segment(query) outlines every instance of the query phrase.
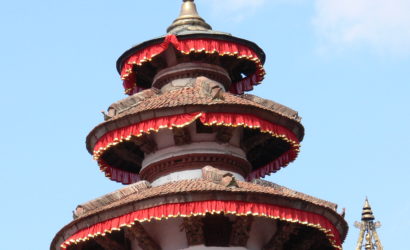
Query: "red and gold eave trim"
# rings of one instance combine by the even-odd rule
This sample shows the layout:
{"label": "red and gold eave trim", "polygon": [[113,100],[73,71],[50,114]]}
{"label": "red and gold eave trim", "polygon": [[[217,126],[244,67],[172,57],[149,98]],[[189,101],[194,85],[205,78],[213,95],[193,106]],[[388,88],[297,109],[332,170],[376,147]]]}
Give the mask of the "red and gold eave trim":
{"label": "red and gold eave trim", "polygon": [[146,222],[154,220],[160,220],[169,218],[180,217],[203,216],[208,213],[213,214],[230,214],[238,216],[246,216],[250,215],[259,217],[263,217],[285,221],[291,223],[295,223],[317,229],[324,233],[334,249],[342,249],[342,242],[340,233],[332,223],[328,219],[321,215],[297,209],[284,207],[265,203],[254,203],[238,201],[226,201],[211,200],[207,201],[199,201],[195,202],[166,204],[140,210],[129,213],[101,222],[95,224],[89,227],[79,230],[63,242],[59,247],[65,250],[68,246],[87,241],[98,236],[103,236],[114,231],[118,231],[126,227],[130,227],[137,222]]}
{"label": "red and gold eave trim", "polygon": [[206,38],[196,39],[190,39],[178,40],[175,35],[167,35],[162,43],[152,45],[138,51],[129,57],[123,64],[121,70],[121,76],[126,94],[131,95],[144,90],[136,81],[136,72],[133,70],[134,66],[139,66],[152,60],[156,56],[163,52],[171,45],[172,45],[180,52],[184,54],[195,53],[199,53],[203,52],[208,54],[217,53],[221,56],[227,55],[234,56],[239,59],[246,59],[255,63],[256,67],[256,71],[250,75],[239,81],[232,84],[229,91],[234,94],[242,94],[246,91],[252,90],[254,85],[258,84],[263,80],[265,73],[262,62],[255,52],[246,46],[232,42]]}
{"label": "red and gold eave trim", "polygon": [[171,129],[174,127],[184,127],[199,119],[204,125],[211,126],[244,127],[258,129],[263,133],[268,133],[273,137],[286,141],[291,146],[289,150],[285,152],[270,163],[251,172],[246,178],[249,180],[260,178],[275,172],[296,159],[299,151],[300,145],[296,135],[286,128],[262,119],[254,115],[248,114],[226,113],[218,113],[198,112],[196,113],[182,114],[150,119],[108,132],[101,137],[97,142],[94,147],[93,155],[95,160],[97,160],[101,170],[112,180],[127,184],[133,183],[139,180],[138,174],[125,171],[112,167],[101,159],[101,157],[105,151],[121,142],[129,140],[133,137],[138,137],[153,132],[157,132],[161,129]]}

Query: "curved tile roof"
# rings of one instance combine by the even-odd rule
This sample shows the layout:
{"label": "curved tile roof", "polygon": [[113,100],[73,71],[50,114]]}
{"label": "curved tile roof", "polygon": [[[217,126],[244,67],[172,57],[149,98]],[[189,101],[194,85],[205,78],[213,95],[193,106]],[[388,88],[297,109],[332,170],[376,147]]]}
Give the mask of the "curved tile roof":
{"label": "curved tile roof", "polygon": [[153,118],[176,114],[196,112],[200,111],[250,113],[277,124],[284,126],[293,132],[301,142],[304,135],[304,129],[300,122],[301,118],[299,117],[297,112],[283,105],[258,97],[251,95],[236,95],[226,92],[222,89],[218,90],[209,86],[213,82],[206,77],[198,77],[192,86],[179,88],[163,93],[160,90],[152,88],[133,95],[110,105],[107,120],[93,129],[87,137],[87,148],[91,154],[94,145],[100,136],[105,133],[114,129],[129,125],[133,123]]}

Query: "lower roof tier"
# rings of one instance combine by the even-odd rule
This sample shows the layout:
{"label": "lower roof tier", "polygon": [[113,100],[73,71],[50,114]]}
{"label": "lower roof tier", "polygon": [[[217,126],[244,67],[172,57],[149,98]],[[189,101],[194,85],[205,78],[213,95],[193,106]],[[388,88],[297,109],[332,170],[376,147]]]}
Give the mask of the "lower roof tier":
{"label": "lower roof tier", "polygon": [[[174,232],[174,244],[178,237],[181,245],[174,249],[190,248],[194,245],[217,246],[240,246],[252,249],[260,249],[256,245],[267,247],[271,244],[282,244],[282,249],[341,249],[348,227],[342,216],[336,212],[336,205],[286,188],[266,181],[257,180],[252,183],[235,180],[233,176],[208,167],[203,170],[203,178],[174,182],[152,188],[148,182],[142,181],[77,207],[74,220],[56,234],[50,249],[100,249],[94,246],[109,241],[126,246],[122,249],[173,249],[166,240],[167,230],[181,229]],[[155,248],[144,248],[138,235],[143,235]],[[219,241],[213,236],[212,231],[223,228]],[[309,243],[310,248],[299,248],[294,246]],[[140,248],[131,248],[133,239]],[[196,238],[192,235],[192,231],[199,233]],[[232,235],[236,235],[238,239],[233,239]],[[255,233],[260,236],[254,239]],[[244,224],[249,226],[240,227]]]}

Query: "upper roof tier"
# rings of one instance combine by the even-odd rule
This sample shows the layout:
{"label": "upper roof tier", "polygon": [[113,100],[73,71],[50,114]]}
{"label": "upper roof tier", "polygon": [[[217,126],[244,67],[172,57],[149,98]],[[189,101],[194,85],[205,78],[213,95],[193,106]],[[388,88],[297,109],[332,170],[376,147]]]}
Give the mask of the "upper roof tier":
{"label": "upper roof tier", "polygon": [[265,55],[262,49],[253,42],[233,36],[228,33],[215,31],[198,14],[194,1],[184,0],[181,9],[180,14],[168,28],[166,35],[146,41],[135,46],[124,52],[117,61],[117,69],[121,76],[126,94],[132,95],[145,89],[153,87],[152,83],[157,73],[166,68],[185,62],[204,62],[220,66],[227,71],[232,82],[229,87],[230,92],[236,94],[242,94],[246,91],[252,90],[254,85],[259,84],[263,79],[265,73],[263,66],[265,59]]}

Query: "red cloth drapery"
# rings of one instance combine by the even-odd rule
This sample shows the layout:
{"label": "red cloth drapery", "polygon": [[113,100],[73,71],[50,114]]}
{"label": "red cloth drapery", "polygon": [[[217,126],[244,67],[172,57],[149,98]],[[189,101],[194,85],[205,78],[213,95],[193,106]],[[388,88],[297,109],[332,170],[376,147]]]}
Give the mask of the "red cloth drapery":
{"label": "red cloth drapery", "polygon": [[213,214],[218,213],[233,214],[239,216],[245,216],[250,215],[282,220],[292,223],[302,224],[319,230],[326,234],[328,240],[335,249],[342,249],[340,233],[330,221],[321,215],[297,209],[262,203],[256,203],[237,201],[224,201],[211,200],[207,201],[202,201],[183,203],[166,204],[136,211],[119,216],[93,225],[78,231],[61,244],[61,249],[64,249],[73,244],[89,240],[91,238],[109,233],[114,230],[119,230],[123,227],[130,226],[136,222],[140,222],[154,220],[160,220],[166,218],[205,215],[207,212]]}
{"label": "red cloth drapery", "polygon": [[193,52],[218,53],[220,55],[230,55],[238,58],[245,58],[252,61],[256,64],[256,71],[252,74],[237,82],[231,84],[230,92],[236,94],[241,94],[245,91],[252,90],[254,85],[256,85],[263,80],[263,77],[265,73],[262,63],[255,52],[246,46],[232,42],[206,38],[198,39],[190,39],[178,40],[175,35],[167,35],[162,43],[152,45],[138,51],[127,59],[122,66],[121,72],[121,76],[126,93],[131,95],[140,91],[143,90],[136,81],[136,74],[133,70],[134,65],[141,65],[146,62],[152,60],[152,58],[166,50],[171,43],[179,52],[186,54]]}
{"label": "red cloth drapery", "polygon": [[114,181],[119,182],[126,185],[134,183],[141,180],[138,174],[112,167],[100,158],[98,161],[101,171],[105,172],[105,176]]}
{"label": "red cloth drapery", "polygon": [[111,131],[105,134],[99,139],[94,147],[94,158],[98,159],[105,150],[113,146],[122,141],[131,139],[132,136],[140,136],[145,133],[149,133],[152,131],[157,131],[160,129],[176,127],[182,127],[187,125],[191,123],[203,114],[201,113],[191,113],[189,114],[184,114],[168,116],[157,118],[150,119]]}
{"label": "red cloth drapery", "polygon": [[259,118],[257,116],[249,114],[225,113],[194,113],[175,115],[156,118],[144,121],[111,131],[105,134],[99,139],[94,147],[94,157],[98,162],[101,170],[112,180],[127,184],[132,183],[139,179],[138,175],[112,167],[101,159],[101,155],[109,148],[123,141],[130,140],[132,136],[140,136],[144,134],[161,129],[176,127],[183,127],[188,125],[199,118],[203,124],[209,126],[213,125],[218,126],[231,126],[235,127],[239,126],[257,129],[264,133],[269,133],[271,136],[282,139],[290,144],[291,148],[280,156],[265,166],[259,168],[251,172],[247,178],[249,180],[263,177],[278,170],[294,160],[297,156],[300,147],[298,138],[289,130],[281,126]]}

